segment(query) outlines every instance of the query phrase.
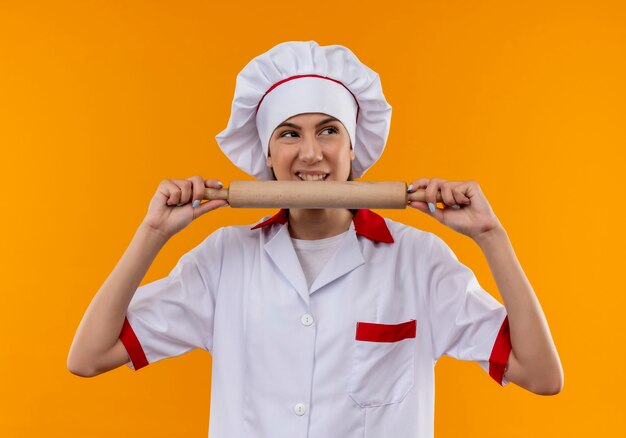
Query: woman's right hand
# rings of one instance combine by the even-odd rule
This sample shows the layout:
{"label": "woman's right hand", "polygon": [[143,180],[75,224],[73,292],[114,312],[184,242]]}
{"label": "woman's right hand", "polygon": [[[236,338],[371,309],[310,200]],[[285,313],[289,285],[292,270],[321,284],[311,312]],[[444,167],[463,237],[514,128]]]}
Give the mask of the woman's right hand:
{"label": "woman's right hand", "polygon": [[[204,198],[205,188],[223,188],[218,180],[205,180],[200,176],[194,176],[186,179],[165,179],[161,181],[155,194],[150,203],[147,214],[143,221],[145,225],[163,234],[168,238],[172,236],[183,229],[195,219],[208,212],[227,204],[226,200],[213,200],[202,203]],[[191,205],[197,200],[201,203],[195,208]]]}

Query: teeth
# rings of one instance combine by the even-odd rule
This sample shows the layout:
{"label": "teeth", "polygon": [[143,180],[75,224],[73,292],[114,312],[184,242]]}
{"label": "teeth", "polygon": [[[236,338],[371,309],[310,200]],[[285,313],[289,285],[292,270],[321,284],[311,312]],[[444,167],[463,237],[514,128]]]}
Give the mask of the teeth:
{"label": "teeth", "polygon": [[321,175],[306,175],[301,173],[297,173],[297,176],[301,179],[305,181],[324,181],[327,176],[327,174]]}

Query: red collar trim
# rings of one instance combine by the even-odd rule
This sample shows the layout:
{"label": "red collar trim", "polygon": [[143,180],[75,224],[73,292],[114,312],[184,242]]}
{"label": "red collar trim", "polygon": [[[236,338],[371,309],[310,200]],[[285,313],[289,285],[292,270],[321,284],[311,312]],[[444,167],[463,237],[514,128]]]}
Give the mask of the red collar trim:
{"label": "red collar trim", "polygon": [[[373,241],[387,243],[394,243],[393,238],[385,222],[384,218],[368,209],[358,209],[353,218],[356,233]],[[272,217],[267,220],[252,227],[251,230],[261,228],[275,223],[284,224],[288,222],[288,209],[282,209]]]}
{"label": "red collar trim", "polygon": [[288,222],[288,209],[282,209],[273,216],[267,220],[251,228],[251,230],[257,229],[263,227],[270,225],[274,223],[284,224]]}

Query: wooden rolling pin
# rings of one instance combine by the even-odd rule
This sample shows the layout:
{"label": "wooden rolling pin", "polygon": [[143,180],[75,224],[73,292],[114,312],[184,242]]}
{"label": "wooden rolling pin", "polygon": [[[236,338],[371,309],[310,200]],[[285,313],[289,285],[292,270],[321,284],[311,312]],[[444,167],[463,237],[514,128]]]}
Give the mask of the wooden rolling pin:
{"label": "wooden rolling pin", "polygon": [[[419,189],[412,193],[407,193],[407,186],[405,182],[302,181],[240,181],[232,181],[229,188],[216,189],[210,188],[205,189],[205,200],[227,200],[231,207],[236,208],[335,208],[358,209],[362,208],[387,209],[404,209],[410,201],[424,201],[425,190]],[[436,197],[438,202],[443,202],[439,191]]]}

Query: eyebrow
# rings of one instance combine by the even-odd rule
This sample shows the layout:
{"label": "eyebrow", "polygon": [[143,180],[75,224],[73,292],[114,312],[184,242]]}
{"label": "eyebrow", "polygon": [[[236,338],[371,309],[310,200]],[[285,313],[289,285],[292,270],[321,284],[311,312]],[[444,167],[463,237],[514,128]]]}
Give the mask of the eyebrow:
{"label": "eyebrow", "polygon": [[[294,128],[299,130],[303,129],[301,127],[293,123],[287,122],[283,122],[274,129],[277,129],[285,126],[288,127]],[[329,122],[334,121],[338,121],[339,123],[339,120],[333,117],[329,117],[321,121],[315,125],[316,128]]]}

